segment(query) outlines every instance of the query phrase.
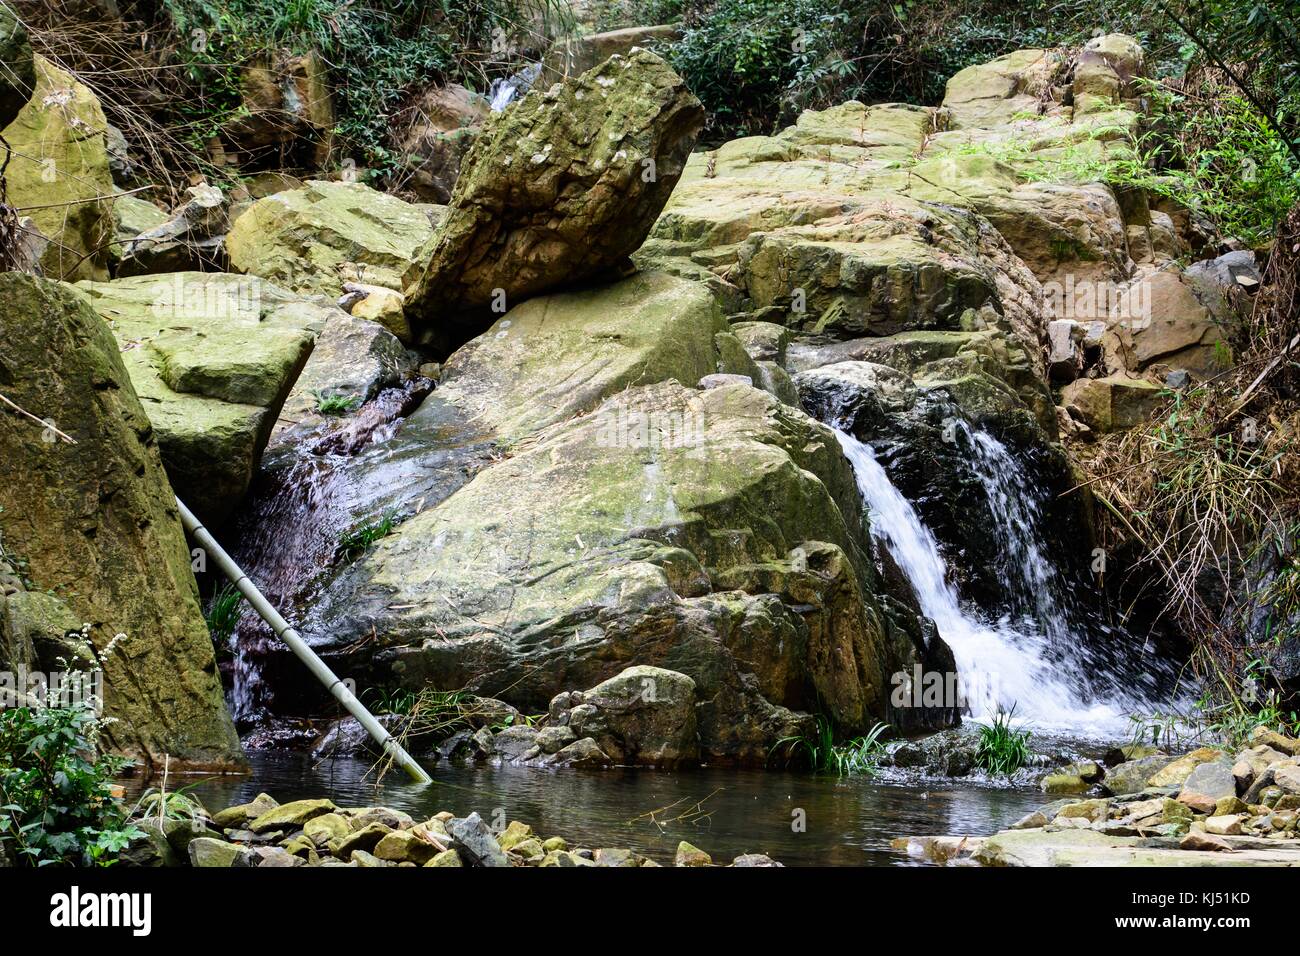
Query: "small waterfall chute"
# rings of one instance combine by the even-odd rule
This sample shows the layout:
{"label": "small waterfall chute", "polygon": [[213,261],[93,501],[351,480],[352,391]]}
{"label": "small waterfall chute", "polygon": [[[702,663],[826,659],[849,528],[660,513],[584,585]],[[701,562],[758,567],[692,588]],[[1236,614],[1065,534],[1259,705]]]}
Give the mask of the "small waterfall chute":
{"label": "small waterfall chute", "polygon": [[1128,724],[1125,713],[1138,703],[1127,699],[1091,700],[1086,697],[1086,660],[1069,639],[1070,625],[1055,595],[1054,571],[1036,534],[1037,502],[1016,482],[1025,480],[1010,455],[993,437],[972,431],[976,474],[984,481],[998,527],[990,530],[1002,541],[1009,568],[1015,569],[1013,585],[1034,595],[1036,614],[1014,623],[1008,618],[993,619],[963,605],[950,578],[938,542],[866,444],[837,428],[835,434],[854,471],[862,499],[870,513],[872,535],[907,576],[923,614],[932,620],[957,661],[964,705],[976,719],[986,720],[1013,707],[1027,722],[1047,729],[1108,735],[1124,731]]}

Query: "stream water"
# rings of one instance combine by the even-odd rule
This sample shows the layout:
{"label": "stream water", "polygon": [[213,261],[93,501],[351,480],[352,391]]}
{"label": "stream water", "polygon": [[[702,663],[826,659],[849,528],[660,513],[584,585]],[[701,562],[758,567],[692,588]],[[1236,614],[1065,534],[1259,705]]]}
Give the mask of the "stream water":
{"label": "stream water", "polygon": [[[349,759],[327,760],[315,765],[301,754],[252,754],[253,773],[246,777],[217,777],[199,783],[190,790],[212,809],[246,802],[264,790],[282,801],[327,795],[339,806],[386,805],[422,819],[445,809],[461,815],[476,811],[489,821],[499,807],[506,819],[520,819],[547,836],[561,835],[573,845],[631,847],[663,863],[670,863],[679,840],[691,841],[724,863],[745,852],[765,853],[788,865],[894,865],[912,862],[888,847],[899,836],[941,834],[985,835],[1008,825],[1043,803],[1037,792],[964,785],[929,789],[876,782],[867,778],[775,771],[702,768],[678,772],[629,769],[542,771],[532,768],[451,762],[426,764],[435,783],[423,788],[392,772],[377,786],[368,761]],[[804,830],[794,826],[799,818],[807,821]]]}

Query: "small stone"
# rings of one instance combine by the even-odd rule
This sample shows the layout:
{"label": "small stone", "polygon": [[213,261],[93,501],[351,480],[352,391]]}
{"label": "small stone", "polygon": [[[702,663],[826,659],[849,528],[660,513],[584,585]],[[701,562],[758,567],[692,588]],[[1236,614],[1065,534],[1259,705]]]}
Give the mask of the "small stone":
{"label": "small stone", "polygon": [[1245,802],[1234,796],[1220,798],[1216,803],[1212,816],[1220,816],[1249,813],[1250,811],[1248,806]]}
{"label": "small stone", "polygon": [[439,853],[423,865],[427,867],[461,867],[464,865],[461,860],[459,855],[453,848]]}
{"label": "small stone", "polygon": [[1224,756],[1221,751],[1210,748],[1201,748],[1174,760],[1164,768],[1150,777],[1146,785],[1153,787],[1181,787],[1195,768],[1201,764],[1220,759]]}
{"label": "small stone", "polygon": [[509,850],[521,843],[535,837],[531,827],[518,821],[511,821],[503,831],[496,838],[499,846],[504,850]]}
{"label": "small stone", "polygon": [[1232,852],[1232,846],[1220,837],[1212,834],[1196,832],[1190,832],[1182,838],[1179,844],[1179,849],[1194,851]]}
{"label": "small stone", "polygon": [[629,849],[623,848],[603,848],[596,850],[594,856],[596,865],[602,867],[632,867],[639,866],[641,857]]}
{"label": "small stone", "polygon": [[711,866],[713,861],[710,855],[686,841],[680,841],[676,852],[674,862],[675,866],[682,867],[694,867]]}
{"label": "small stone", "polygon": [[782,867],[785,865],[763,854],[743,854],[735,858],[731,865],[734,867]]}
{"label": "small stone", "polygon": [[1274,770],[1274,785],[1279,788],[1284,794],[1295,795],[1300,795],[1300,767],[1290,766]]}
{"label": "small stone", "polygon": [[476,812],[463,819],[453,819],[447,826],[448,831],[464,861],[471,865],[501,867],[510,865],[509,860],[486,824]]}
{"label": "small stone", "polygon": [[1028,814],[1012,824],[1011,829],[1035,829],[1045,827],[1050,821],[1048,817],[1041,811],[1036,810]]}
{"label": "small stone", "polygon": [[348,820],[338,813],[329,813],[310,820],[303,826],[303,832],[310,839],[316,847],[321,848],[327,847],[332,841],[345,839],[352,831]]}
{"label": "small stone", "polygon": [[1234,815],[1213,816],[1205,821],[1205,833],[1219,835],[1240,835],[1242,831],[1241,817]]}
{"label": "small stone", "polygon": [[1098,822],[1106,819],[1110,801],[1105,799],[1094,799],[1069,804],[1061,808],[1053,822],[1060,823],[1063,818],[1080,818],[1092,822]]}
{"label": "small stone", "polygon": [[533,864],[540,863],[546,854],[541,842],[534,838],[528,838],[513,846],[509,852],[516,855]]}
{"label": "small stone", "polygon": [[396,830],[385,835],[374,848],[373,854],[380,859],[398,863],[407,862],[422,866],[439,853],[440,849],[421,837],[415,830]]}
{"label": "small stone", "polygon": [[537,736],[537,743],[543,753],[552,754],[557,753],[577,740],[576,734],[569,726],[548,726],[540,729]]}
{"label": "small stone", "polygon": [[384,837],[395,831],[390,827],[381,823],[372,823],[340,840],[333,841],[328,845],[334,856],[345,861],[351,860],[354,853],[359,850],[372,851]]}
{"label": "small stone", "polygon": [[565,850],[556,849],[549,851],[540,865],[544,867],[569,867],[592,866],[596,864],[572,852]]}
{"label": "small stone", "polygon": [[542,844],[543,850],[548,853],[557,850],[567,850],[567,842],[562,838],[557,836],[546,839]]}
{"label": "small stone", "polygon": [[195,867],[213,868],[233,866],[245,851],[243,847],[221,840],[208,837],[200,837],[190,842],[188,850],[191,865]]}
{"label": "small stone", "polygon": [[405,812],[385,807],[373,807],[352,811],[351,816],[351,824],[354,831],[362,829],[373,823],[380,823],[394,830],[402,830],[411,828],[415,822],[413,817]]}
{"label": "small stone", "polygon": [[311,819],[332,812],[338,808],[328,799],[302,800],[282,805],[270,810],[251,821],[248,827],[254,833],[263,833],[270,830],[287,828],[300,829]]}
{"label": "small stone", "polygon": [[1045,776],[1042,780],[1040,785],[1043,792],[1047,794],[1079,794],[1086,793],[1090,785],[1079,776],[1075,774],[1056,773]]}
{"label": "small stone", "polygon": [[1252,730],[1249,740],[1252,746],[1266,746],[1291,756],[1300,756],[1300,739],[1288,737],[1266,727],[1260,726]]}
{"label": "small stone", "polygon": [[395,866],[394,863],[380,859],[370,853],[363,850],[354,850],[350,859],[361,868],[378,868]]}
{"label": "small stone", "polygon": [[246,829],[250,822],[279,806],[278,802],[265,793],[261,793],[249,803],[230,807],[220,811],[213,815],[212,820],[214,826],[220,829]]}

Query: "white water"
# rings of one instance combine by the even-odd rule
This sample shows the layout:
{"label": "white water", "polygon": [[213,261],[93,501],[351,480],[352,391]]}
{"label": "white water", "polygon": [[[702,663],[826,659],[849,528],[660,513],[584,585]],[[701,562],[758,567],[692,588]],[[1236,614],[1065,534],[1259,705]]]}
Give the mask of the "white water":
{"label": "white water", "polygon": [[1086,701],[1081,691],[1087,684],[1078,653],[1062,653],[1057,634],[1073,645],[1067,620],[1052,594],[1054,571],[1035,533],[1036,501],[1027,492],[1021,470],[1000,442],[985,433],[970,433],[976,451],[975,469],[986,488],[998,527],[989,531],[998,537],[1009,568],[1017,568],[1020,588],[1033,592],[1036,612],[1017,621],[983,619],[976,610],[963,608],[935,539],[908,500],[896,488],[868,446],[836,428],[837,437],[854,470],[862,499],[869,509],[873,536],[885,547],[911,583],[923,614],[932,619],[956,659],[965,703],[972,717],[985,721],[1014,705],[1017,719],[1043,729],[1098,736],[1122,735],[1130,724],[1124,714],[1136,705],[1131,701]]}

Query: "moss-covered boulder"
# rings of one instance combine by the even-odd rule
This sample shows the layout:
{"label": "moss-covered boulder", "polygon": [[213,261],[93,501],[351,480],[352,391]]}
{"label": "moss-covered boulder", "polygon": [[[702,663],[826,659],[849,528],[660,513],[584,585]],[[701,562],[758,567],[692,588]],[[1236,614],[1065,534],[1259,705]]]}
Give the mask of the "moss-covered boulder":
{"label": "moss-covered boulder", "polygon": [[35,88],[30,99],[2,134],[10,149],[10,161],[5,171],[9,202],[30,218],[49,243],[39,263],[47,277],[65,279],[107,278],[106,264],[114,227],[111,214],[113,187],[106,136],[107,122],[99,102],[90,89],[40,55],[34,56]]}
{"label": "moss-covered boulder", "polygon": [[400,290],[403,275],[412,265],[441,215],[441,206],[408,203],[359,183],[309,181],[302,188],[283,190],[256,201],[237,217],[226,238],[226,249],[233,270],[259,276],[297,293],[341,296],[344,282],[358,282]]}
{"label": "moss-covered boulder", "polygon": [[0,274],[0,337],[7,343],[0,360],[5,397],[47,424],[41,425],[10,409],[0,412],[0,459],[5,462],[5,480],[0,486],[0,527],[7,552],[24,556],[33,585],[58,594],[85,625],[105,672],[105,712],[116,720],[105,726],[107,745],[157,762],[167,753],[175,761],[228,766],[243,756],[224,702],[211,643],[200,609],[187,546],[159,452],[156,435],[136,393],[113,334],[81,297],[65,286],[22,274]]}
{"label": "moss-covered boulder", "polygon": [[479,427],[508,442],[589,409],[627,387],[673,379],[691,387],[703,377],[722,370],[715,337],[727,327],[713,298],[702,285],[651,271],[609,285],[535,298],[515,307],[487,331],[458,350],[444,366],[441,386],[434,400],[456,406]]}
{"label": "moss-covered boulder", "polygon": [[685,673],[696,683],[702,753],[762,761],[777,739],[807,727],[794,711],[823,707],[844,729],[862,728],[883,711],[889,672],[908,651],[894,645],[873,598],[874,573],[863,555],[860,510],[851,472],[830,431],[757,389],[739,383],[698,392],[668,382],[626,390],[588,413],[544,429],[441,503],[409,519],[344,573],[309,613],[303,629],[322,649],[341,648],[360,633],[381,635],[370,657],[379,679],[414,686],[467,686],[539,710],[561,691],[598,684],[635,662]]}
{"label": "moss-covered boulder", "polygon": [[640,245],[678,180],[704,118],[703,108],[661,58],[641,49],[626,57],[615,55],[594,69],[543,91],[537,90],[487,121],[465,160],[444,219],[429,242],[419,264],[407,275],[408,310],[427,329],[436,331],[443,322],[462,320],[477,332],[492,322],[490,307],[504,301],[507,307],[559,286],[575,283],[616,266]]}
{"label": "moss-covered boulder", "polygon": [[218,522],[228,517],[247,490],[283,403],[311,352],[317,334],[338,310],[326,302],[305,300],[258,278],[225,274],[175,273],[119,279],[111,282],[82,282],[76,287],[107,322],[119,344],[135,390],[155,430],[167,472],[178,495],[205,521]]}

